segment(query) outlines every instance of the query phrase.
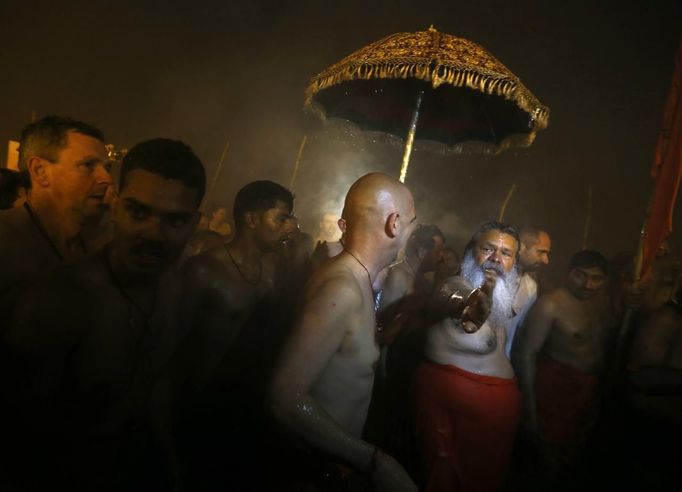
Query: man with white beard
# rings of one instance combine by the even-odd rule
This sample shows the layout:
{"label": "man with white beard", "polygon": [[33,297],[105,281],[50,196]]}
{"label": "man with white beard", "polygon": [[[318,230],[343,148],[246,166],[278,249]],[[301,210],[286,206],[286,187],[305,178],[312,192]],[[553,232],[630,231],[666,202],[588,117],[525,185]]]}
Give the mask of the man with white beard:
{"label": "man with white beard", "polygon": [[511,316],[518,280],[516,261],[520,240],[514,228],[498,222],[489,222],[480,227],[465,248],[461,268],[461,276],[474,287],[494,288],[491,314],[479,329],[448,317],[429,328],[426,350],[427,361],[419,367],[415,384],[417,440],[425,468],[425,491],[460,490],[492,491],[500,489],[504,481],[521,412],[520,394],[510,361],[505,352],[506,334],[505,327]]}

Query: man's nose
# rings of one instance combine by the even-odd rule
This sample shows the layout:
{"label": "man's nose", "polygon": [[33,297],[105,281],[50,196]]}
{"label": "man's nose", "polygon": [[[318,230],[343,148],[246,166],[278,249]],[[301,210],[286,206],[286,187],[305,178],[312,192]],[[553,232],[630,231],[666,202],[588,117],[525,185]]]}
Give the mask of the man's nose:
{"label": "man's nose", "polygon": [[169,227],[165,225],[162,219],[158,217],[153,216],[148,218],[145,223],[141,235],[147,240],[156,240],[154,241],[164,240],[166,237],[166,228]]}
{"label": "man's nose", "polygon": [[489,261],[496,263],[500,263],[500,260],[499,255],[497,251],[493,251],[488,258],[488,262]]}
{"label": "man's nose", "polygon": [[95,170],[97,183],[102,184],[106,184],[110,185],[114,183],[110,173],[104,165],[98,165]]}
{"label": "man's nose", "polygon": [[546,254],[545,254],[541,256],[541,263],[545,265],[548,265],[549,263],[549,256]]}

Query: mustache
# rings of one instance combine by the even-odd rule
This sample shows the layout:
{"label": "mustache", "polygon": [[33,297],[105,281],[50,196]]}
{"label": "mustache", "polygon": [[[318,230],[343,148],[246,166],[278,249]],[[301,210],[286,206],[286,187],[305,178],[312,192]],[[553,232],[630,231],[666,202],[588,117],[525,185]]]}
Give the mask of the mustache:
{"label": "mustache", "polygon": [[482,263],[480,267],[482,272],[488,269],[491,269],[497,272],[499,276],[505,277],[506,273],[503,269],[501,265],[497,263],[495,263],[489,260],[487,260]]}
{"label": "mustache", "polygon": [[135,254],[139,254],[153,256],[158,258],[163,259],[167,258],[169,254],[169,250],[167,246],[163,243],[159,242],[146,242],[144,243],[140,243],[131,247],[131,251]]}

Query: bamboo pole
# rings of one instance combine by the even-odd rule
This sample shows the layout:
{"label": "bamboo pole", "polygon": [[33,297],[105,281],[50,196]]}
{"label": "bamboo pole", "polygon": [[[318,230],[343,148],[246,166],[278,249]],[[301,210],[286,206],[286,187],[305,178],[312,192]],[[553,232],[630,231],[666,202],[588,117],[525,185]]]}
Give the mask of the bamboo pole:
{"label": "bamboo pole", "polygon": [[307,135],[304,135],[302,139],[294,166],[289,185],[289,189],[292,190],[298,175],[300,164],[301,159],[307,140]]}
{"label": "bamboo pole", "polygon": [[588,194],[587,203],[586,218],[584,227],[583,234],[581,249],[586,251],[587,247],[587,243],[591,221],[592,201],[592,186],[588,184]]}
{"label": "bamboo pole", "polygon": [[209,203],[211,195],[219,177],[221,173],[223,164],[229,148],[231,143],[227,140],[225,145],[220,159],[217,165],[216,170],[206,193],[203,207],[205,212],[206,203]]}

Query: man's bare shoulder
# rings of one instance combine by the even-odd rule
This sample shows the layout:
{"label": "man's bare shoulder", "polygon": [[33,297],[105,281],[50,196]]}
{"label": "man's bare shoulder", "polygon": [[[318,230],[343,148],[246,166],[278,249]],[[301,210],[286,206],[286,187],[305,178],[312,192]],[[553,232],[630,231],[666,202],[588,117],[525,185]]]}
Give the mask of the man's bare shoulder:
{"label": "man's bare shoulder", "polygon": [[536,304],[543,306],[546,309],[551,309],[558,308],[570,302],[573,297],[568,290],[563,287],[560,287],[540,296],[536,302]]}
{"label": "man's bare shoulder", "polygon": [[388,270],[385,282],[387,283],[398,284],[406,286],[413,282],[413,274],[409,272],[404,262],[401,262],[391,266]]}
{"label": "man's bare shoulder", "polygon": [[222,284],[228,281],[225,272],[226,264],[230,261],[226,253],[225,248],[221,246],[211,249],[193,257],[186,261],[182,267],[183,278],[189,282],[191,287],[204,287],[218,283]]}
{"label": "man's bare shoulder", "polygon": [[326,263],[313,274],[306,288],[306,300],[323,296],[332,296],[335,298],[330,301],[340,301],[349,308],[354,306],[359,307],[363,302],[363,291],[357,280],[343,258],[337,257]]}
{"label": "man's bare shoulder", "polygon": [[548,320],[560,317],[560,314],[569,301],[567,295],[571,295],[563,288],[559,288],[542,295],[538,298],[532,306],[529,315],[529,322],[531,323],[543,320]]}

